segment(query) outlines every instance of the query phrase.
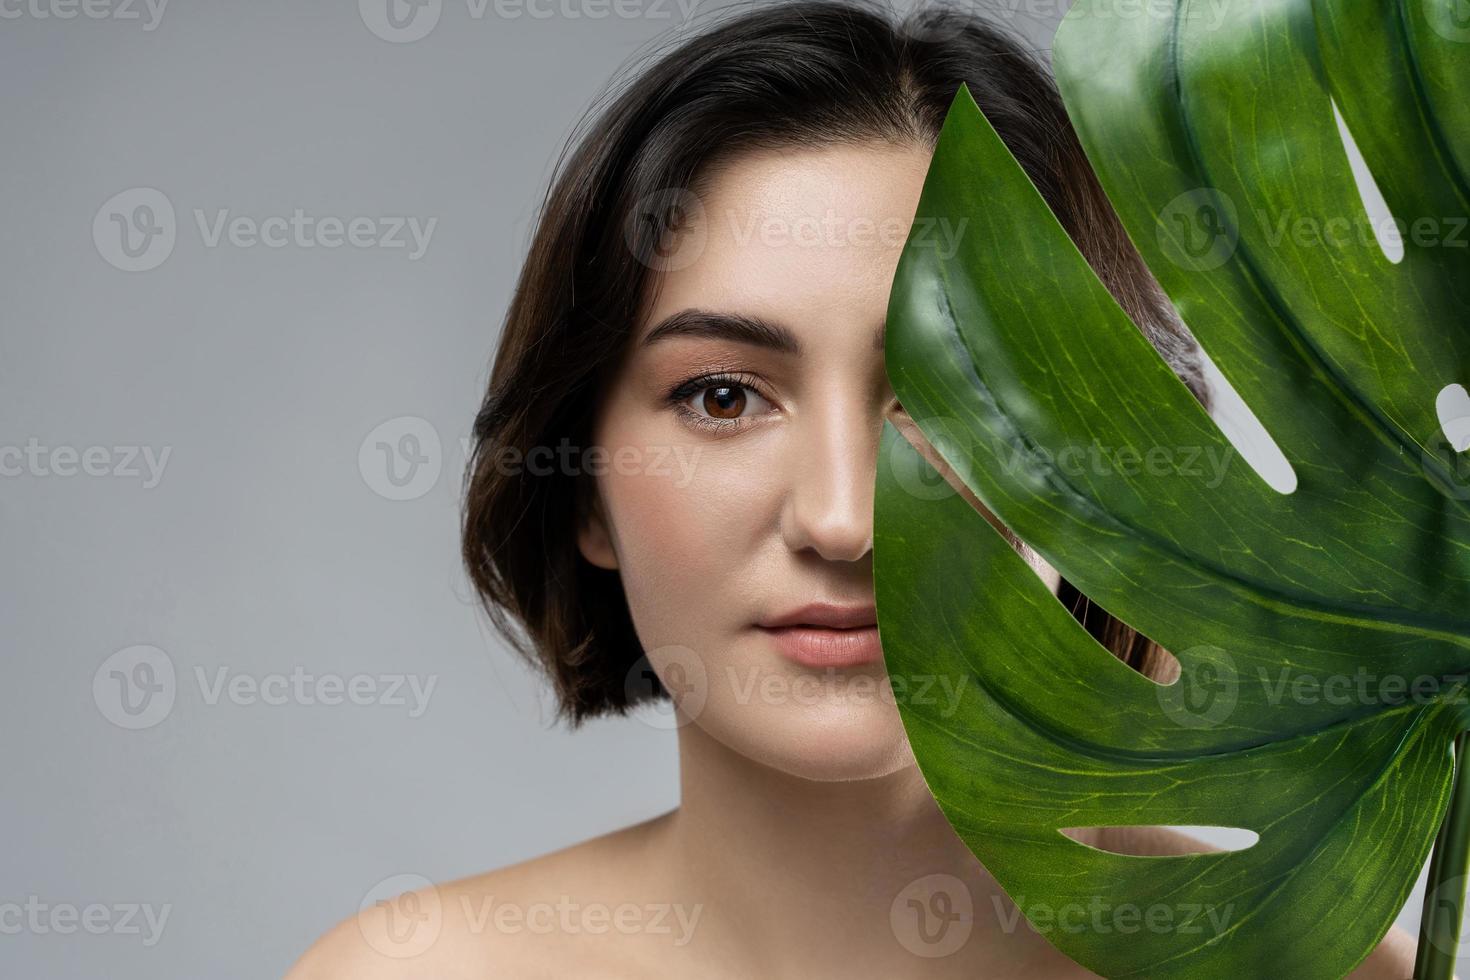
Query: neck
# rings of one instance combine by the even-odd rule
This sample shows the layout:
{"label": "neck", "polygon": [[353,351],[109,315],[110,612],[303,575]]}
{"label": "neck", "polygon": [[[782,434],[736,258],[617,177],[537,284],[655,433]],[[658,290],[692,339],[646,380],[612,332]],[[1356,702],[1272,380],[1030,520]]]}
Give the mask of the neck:
{"label": "neck", "polygon": [[[747,964],[753,975],[810,977],[867,975],[900,976],[922,969],[925,976],[975,976],[979,970],[1034,964],[1042,976],[1057,954],[1019,918],[1015,908],[949,826],[912,761],[888,776],[835,783],[804,779],[759,764],[724,745],[691,723],[680,729],[682,804],[668,819],[669,852],[680,891],[705,904],[702,938],[718,947],[721,961]],[[974,910],[971,927],[953,917],[968,902]],[[968,937],[947,953],[956,937],[950,928]]]}

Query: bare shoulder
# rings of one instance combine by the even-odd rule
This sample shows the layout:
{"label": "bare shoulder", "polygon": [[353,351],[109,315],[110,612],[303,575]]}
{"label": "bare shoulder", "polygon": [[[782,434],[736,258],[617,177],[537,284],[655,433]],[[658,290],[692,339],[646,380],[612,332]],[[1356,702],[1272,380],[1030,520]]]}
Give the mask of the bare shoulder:
{"label": "bare shoulder", "polygon": [[[1146,827],[1108,828],[1100,834],[1096,845],[1108,850],[1123,853],[1146,855],[1179,855],[1215,851],[1221,849],[1192,836],[1165,827],[1152,826]],[[1394,926],[1360,965],[1348,975],[1348,980],[1408,980],[1412,977],[1417,944],[1414,936]]]}
{"label": "bare shoulder", "polygon": [[[506,974],[524,977],[637,975],[641,950],[637,943],[608,942],[623,935],[637,935],[650,916],[648,896],[657,890],[646,876],[646,851],[666,815],[493,871],[411,891],[381,902],[341,921],[315,942],[288,973],[286,980],[405,980],[427,976],[451,980]],[[675,933],[682,925],[678,916],[666,912],[659,923]],[[686,914],[682,927],[693,930]]]}

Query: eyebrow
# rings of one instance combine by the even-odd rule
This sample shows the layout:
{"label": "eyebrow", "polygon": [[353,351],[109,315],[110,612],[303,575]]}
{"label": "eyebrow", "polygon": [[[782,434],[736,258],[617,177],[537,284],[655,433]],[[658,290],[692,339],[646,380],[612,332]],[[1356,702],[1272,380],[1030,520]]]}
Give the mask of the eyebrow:
{"label": "eyebrow", "polygon": [[[690,308],[669,315],[654,326],[643,339],[640,346],[647,347],[665,339],[677,336],[703,337],[731,341],[774,350],[796,356],[801,356],[802,346],[798,338],[788,327],[754,315],[721,312]],[[872,349],[880,354],[884,351],[885,324],[880,324],[872,336]]]}

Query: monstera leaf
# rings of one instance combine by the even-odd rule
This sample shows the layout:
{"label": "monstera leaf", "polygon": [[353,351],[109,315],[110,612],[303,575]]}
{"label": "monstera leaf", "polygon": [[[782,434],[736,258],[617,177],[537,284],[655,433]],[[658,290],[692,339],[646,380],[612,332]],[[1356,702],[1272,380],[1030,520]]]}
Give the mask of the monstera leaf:
{"label": "monstera leaf", "polygon": [[[895,391],[942,463],[885,425],[875,502],[875,580],[882,646],[892,675],[959,678],[965,697],[900,699],[902,719],[928,785],[954,828],[1037,928],[1072,959],[1109,978],[1342,977],[1369,953],[1403,906],[1455,795],[1454,744],[1470,719],[1470,460],[1460,450],[1470,412],[1470,98],[1470,9],[1460,0],[1220,0],[1161,6],[1081,0],[1064,21],[1054,49],[1059,83],[1090,160],[1140,252],[1204,348],[1274,438],[1296,475],[1291,492],[1277,491],[1234,453],[1219,429],[1103,286],[965,90],[953,101],[920,200],[914,228],[957,227],[958,250],[916,232],[905,247],[888,308],[886,366]],[[1175,653],[1183,674],[1166,686],[1136,672],[1097,643],[942,469],[1096,603]],[[1076,841],[1062,830],[1138,825],[1242,827],[1259,837],[1246,849],[1179,856],[1126,856]],[[1368,220],[1337,122],[1339,112],[1402,228],[1402,255],[1390,260]],[[1448,820],[1434,883],[1463,894],[1465,814]],[[1441,940],[1427,955],[1442,976],[1453,952]]]}

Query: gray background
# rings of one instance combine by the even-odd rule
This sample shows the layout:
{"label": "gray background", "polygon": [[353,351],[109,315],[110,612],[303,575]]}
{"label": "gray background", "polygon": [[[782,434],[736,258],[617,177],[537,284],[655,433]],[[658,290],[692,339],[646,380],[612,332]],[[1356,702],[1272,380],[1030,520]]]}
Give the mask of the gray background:
{"label": "gray background", "polygon": [[[658,715],[594,723],[576,736],[551,726],[547,694],[478,620],[457,558],[457,494],[465,440],[537,204],[565,138],[609,77],[655,35],[687,28],[680,0],[625,0],[619,17],[594,0],[492,1],[477,18],[467,0],[443,0],[435,29],[412,44],[380,39],[356,2],[173,0],[151,28],[148,8],[115,0],[96,18],[39,1],[0,21],[4,303],[0,323],[0,447],[33,448],[39,462],[0,480],[0,602],[5,638],[0,704],[6,787],[0,801],[0,902],[109,907],[107,932],[0,934],[0,974],[17,977],[257,977],[281,973],[319,932],[407,874],[438,881],[500,866],[657,814],[677,804],[675,737]],[[205,243],[193,213],[263,218],[299,209],[311,217],[438,220],[422,258],[405,248]],[[406,678],[436,684],[421,714],[380,687],[350,704],[213,692],[221,672],[251,685],[279,676]],[[152,270],[128,272],[107,221],[150,200],[138,188],[160,191],[177,213],[175,246]],[[1068,2],[1002,1],[990,5],[1044,47]],[[404,488],[389,482],[377,443],[415,451],[425,460]],[[159,941],[123,929],[127,904],[169,909]],[[1261,459],[1265,442],[1227,397],[1223,419],[1247,454]],[[159,688],[141,716],[125,711],[116,675],[147,682]],[[155,486],[140,457],[170,453]],[[1414,929],[1420,897],[1416,891],[1402,922]],[[139,261],[159,260],[162,238]]]}

